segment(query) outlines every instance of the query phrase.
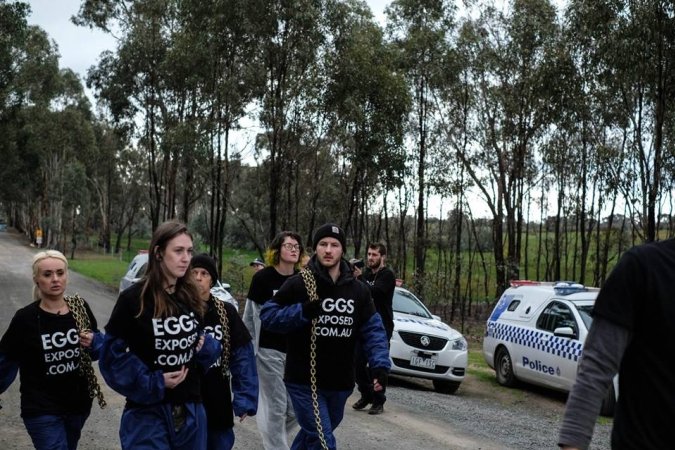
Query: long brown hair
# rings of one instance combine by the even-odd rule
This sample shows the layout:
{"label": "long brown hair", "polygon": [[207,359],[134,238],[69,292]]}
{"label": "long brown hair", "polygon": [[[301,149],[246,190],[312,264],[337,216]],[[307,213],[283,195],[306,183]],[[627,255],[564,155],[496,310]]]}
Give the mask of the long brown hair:
{"label": "long brown hair", "polygon": [[[166,317],[179,312],[177,306],[170,299],[163,286],[165,274],[160,263],[161,259],[161,254],[166,248],[169,241],[182,234],[192,237],[188,230],[186,225],[179,221],[171,220],[159,225],[153,234],[148,253],[148,267],[143,278],[140,282],[144,284],[141,293],[141,304],[139,317],[144,310],[146,295],[154,298],[154,317]],[[184,276],[177,279],[173,296],[176,301],[186,306],[201,318],[205,312],[205,304],[199,300],[198,290],[191,281],[188,270]]]}

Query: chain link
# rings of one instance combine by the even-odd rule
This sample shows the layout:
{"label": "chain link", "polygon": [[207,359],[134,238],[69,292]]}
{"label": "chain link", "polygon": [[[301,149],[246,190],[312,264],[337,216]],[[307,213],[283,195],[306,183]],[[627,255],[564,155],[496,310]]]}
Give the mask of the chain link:
{"label": "chain link", "polygon": [[225,307],[221,300],[212,296],[211,297],[213,302],[221,324],[223,328],[223,335],[221,343],[223,348],[222,353],[222,362],[221,367],[223,375],[226,379],[230,374],[229,368],[230,348],[230,334],[229,321],[227,316]]}
{"label": "chain link", "polygon": [[[93,368],[93,364],[89,353],[83,349],[80,353],[80,363],[79,368],[81,373],[87,381],[90,399],[96,397],[99,405],[101,409],[105,408],[107,404],[105,400],[99,383]],[[84,305],[84,301],[77,293],[73,296],[65,296],[64,299],[75,320],[79,333],[91,331],[91,324]]]}
{"label": "chain link", "polygon": [[[315,418],[316,429],[323,449],[328,450],[328,446],[325,439],[321,422],[320,411],[318,401],[316,370],[316,325],[319,319],[315,318],[312,321],[310,341],[310,384],[313,410]],[[310,302],[319,301],[315,279],[309,268],[305,268],[300,273],[303,279],[309,298]]]}

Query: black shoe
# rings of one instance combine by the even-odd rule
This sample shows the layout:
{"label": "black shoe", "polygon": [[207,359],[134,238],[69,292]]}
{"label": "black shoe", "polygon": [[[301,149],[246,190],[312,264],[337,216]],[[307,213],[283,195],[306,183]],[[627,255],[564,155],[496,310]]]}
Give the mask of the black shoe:
{"label": "black shoe", "polygon": [[381,404],[373,404],[370,409],[369,408],[368,414],[372,415],[376,415],[381,414],[384,412],[383,405]]}
{"label": "black shoe", "polygon": [[362,397],[352,405],[352,408],[356,410],[362,410],[372,402],[367,399],[363,397]]}

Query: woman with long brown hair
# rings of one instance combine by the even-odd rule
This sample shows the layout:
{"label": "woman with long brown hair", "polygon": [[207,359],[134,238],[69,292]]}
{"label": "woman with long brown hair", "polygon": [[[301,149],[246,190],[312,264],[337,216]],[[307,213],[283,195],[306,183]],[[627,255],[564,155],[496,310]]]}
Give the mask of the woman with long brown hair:
{"label": "woman with long brown hair", "polygon": [[[100,393],[99,387],[91,370],[91,361],[97,359],[103,339],[97,328],[96,320],[88,304],[78,296],[65,296],[68,280],[68,261],[62,253],[54,250],[38,252],[33,259],[33,302],[17,311],[0,342],[0,393],[5,391],[14,380],[19,370],[21,387],[21,416],[36,449],[76,449],[83,426],[90,413],[93,396]],[[101,395],[100,400],[101,406],[105,405]]]}
{"label": "woman with long brown hair", "polygon": [[156,228],[150,244],[147,272],[143,278],[120,294],[106,328],[106,335],[101,356],[100,369],[107,383],[115,390],[126,397],[127,402],[121,419],[120,440],[123,449],[153,448],[172,449],[200,449],[206,447],[206,419],[201,397],[201,374],[213,364],[220,354],[220,344],[210,336],[204,334],[201,323],[206,305],[200,301],[196,287],[191,282],[188,271],[193,251],[192,238],[185,225],[177,221],[167,221]]}

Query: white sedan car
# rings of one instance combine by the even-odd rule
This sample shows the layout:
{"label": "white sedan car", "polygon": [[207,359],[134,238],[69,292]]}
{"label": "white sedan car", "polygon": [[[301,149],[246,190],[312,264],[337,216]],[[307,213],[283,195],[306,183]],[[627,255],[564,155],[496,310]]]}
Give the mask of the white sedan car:
{"label": "white sedan car", "polygon": [[464,378],[468,360],[467,340],[460,333],[441,321],[439,317],[432,315],[420,300],[409,291],[400,287],[396,287],[393,299],[394,323],[394,331],[390,342],[391,374],[422,378],[431,380],[437,392],[451,394],[456,392]]}

